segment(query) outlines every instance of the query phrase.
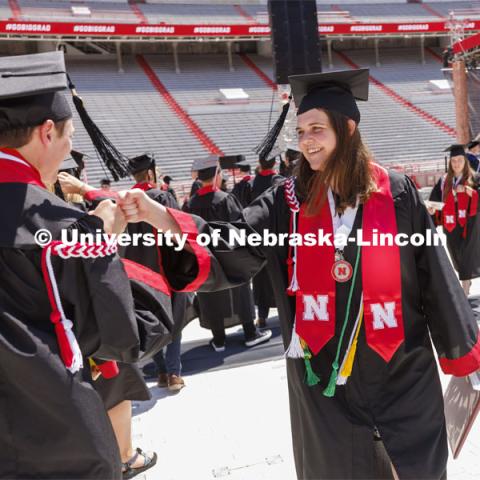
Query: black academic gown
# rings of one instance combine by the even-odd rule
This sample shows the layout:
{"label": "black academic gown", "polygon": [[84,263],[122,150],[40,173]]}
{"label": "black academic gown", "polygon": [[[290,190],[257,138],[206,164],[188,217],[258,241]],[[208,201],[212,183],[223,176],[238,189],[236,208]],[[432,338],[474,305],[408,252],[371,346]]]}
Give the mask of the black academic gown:
{"label": "black academic gown", "polygon": [[[313,370],[322,377],[320,384],[312,387],[306,386],[304,362],[299,359],[286,359],[292,435],[296,471],[299,480],[384,478],[388,467],[372,436],[373,427],[378,428],[385,447],[401,479],[440,479],[445,472],[448,452],[443,407],[443,397],[430,337],[433,341],[439,357],[453,359],[456,366],[461,366],[477,341],[478,329],[471,309],[442,247],[416,247],[410,246],[400,247],[402,299],[405,340],[388,364],[367,345],[362,327],[352,374],[346,386],[337,386],[335,397],[327,398],[322,393],[328,382],[346,307],[350,282],[336,286],[336,334],[312,361]],[[412,182],[408,178],[391,172],[390,179],[398,231],[409,234],[434,229],[430,217]],[[266,192],[244,210],[245,219],[258,233],[266,229],[280,233],[289,233],[290,211],[285,202],[283,185]],[[285,293],[288,284],[287,247],[264,247],[277,304],[285,347],[289,345],[295,312],[295,299]],[[358,311],[362,286],[359,271],[346,337],[350,336]],[[357,247],[350,243],[344,250],[345,257],[353,266]],[[361,227],[362,206],[359,206],[352,234]]]}
{"label": "black academic gown", "polygon": [[[270,307],[274,308],[276,305],[272,287],[272,282],[269,276],[268,269],[264,268],[252,279],[253,286],[254,302],[256,306]],[[249,203],[257,198],[267,190],[283,181],[284,177],[274,174],[263,176],[257,173],[252,182],[251,195]]]}
{"label": "black academic gown", "polygon": [[[205,328],[215,330],[253,321],[254,315],[251,291],[249,285],[243,285],[236,288],[208,293],[197,293],[200,325]],[[242,218],[242,209],[237,199],[232,195],[219,190],[204,194],[201,188],[189,202],[188,211],[202,218],[208,222],[234,222]]]}
{"label": "black academic gown", "polygon": [[[49,229],[54,239],[60,239],[62,229],[68,232],[95,233],[102,230],[102,220],[70,206],[39,186],[19,183],[0,183],[0,203],[9,207],[0,210],[0,381],[0,478],[97,479],[121,479],[119,454],[116,440],[102,402],[90,384],[90,370],[85,360],[83,369],[72,375],[65,367],[59,355],[57,340],[50,318],[51,309],[41,269],[41,249],[35,244],[34,235],[39,229]],[[106,360],[135,363],[145,352],[155,353],[164,343],[158,341],[166,329],[157,316],[169,315],[167,304],[157,300],[155,288],[142,286],[140,279],[129,282],[119,255],[91,259],[51,257],[65,316],[73,321],[73,329],[83,355],[96,358],[98,364]]]}
{"label": "black academic gown", "polygon": [[[467,216],[466,234],[466,238],[463,238],[464,228],[457,224],[453,231],[449,232],[445,229],[443,230],[447,240],[447,247],[455,269],[458,272],[460,280],[469,280],[475,278],[480,277],[480,215],[477,210],[476,216]],[[442,179],[440,179],[433,189],[430,195],[430,200],[439,202],[443,201],[442,186]],[[477,179],[475,188],[480,192]],[[439,217],[441,222],[441,213]]]}
{"label": "black academic gown", "polygon": [[[101,376],[92,384],[100,395],[107,409],[111,409],[124,400],[137,401],[146,401],[151,399],[151,393],[145,382],[143,374],[136,364],[126,363],[118,363],[119,375],[113,378],[107,379]],[[161,274],[160,267],[159,250],[156,246],[150,247],[130,245],[120,249],[120,256],[150,269]],[[173,323],[169,326],[164,338],[164,344],[169,343],[173,337],[181,331],[184,323],[186,306],[189,293],[171,292],[172,314]],[[167,207],[178,209],[178,205],[170,193],[150,186],[146,184],[142,184],[143,189],[149,197]],[[154,233],[153,228],[148,224],[141,222],[127,225],[127,231],[132,237],[136,234]],[[101,195],[101,190],[95,198],[94,205],[105,199]]]}
{"label": "black academic gown", "polygon": [[252,199],[251,195],[252,191],[252,177],[249,175],[243,178],[238,182],[234,186],[231,192],[231,194],[235,196],[243,208],[244,208],[250,203]]}
{"label": "black academic gown", "polygon": [[[48,229],[55,239],[59,239],[61,230],[93,234],[102,229],[102,222],[97,218],[75,209],[40,187],[16,183],[2,183],[0,187],[0,203],[9,207],[0,210],[0,353],[0,478],[19,478],[112,480],[121,478],[120,459],[116,440],[103,403],[89,381],[90,373],[88,366],[75,374],[68,372],[60,358],[55,333],[49,317],[51,310],[41,270],[41,251],[33,237],[40,227]],[[165,345],[164,339],[172,328],[168,321],[170,301],[147,275],[138,275],[128,267],[129,282],[121,258],[114,256],[91,259],[66,259],[52,256],[52,262],[66,316],[72,320],[74,333],[84,356],[129,363],[138,361],[143,356],[152,355]],[[192,251],[176,251],[168,247],[161,247],[161,265],[170,288],[179,291],[211,291],[245,284],[263,265],[265,260],[258,248],[231,246],[222,239],[216,247],[203,248],[191,242]],[[212,228],[225,229],[225,225],[209,226],[202,219],[171,210],[182,231],[195,238],[197,233],[210,233]],[[245,229],[244,223],[227,227]]]}
{"label": "black academic gown", "polygon": [[[134,364],[119,364],[120,375],[112,379],[106,379],[102,377],[94,383],[108,410],[124,400],[139,401],[145,401],[151,399],[151,393],[138,366]],[[122,257],[131,260],[161,274],[160,267],[159,249],[154,246],[130,245],[120,251]],[[169,341],[181,331],[185,321],[185,313],[188,297],[193,294],[178,292],[171,292],[172,311],[173,319],[172,329],[168,337]],[[168,191],[148,187],[143,189],[150,198],[167,207],[178,209],[178,204]],[[145,222],[141,222],[133,224],[129,224],[127,230],[130,235],[150,233],[154,232],[153,228]]]}

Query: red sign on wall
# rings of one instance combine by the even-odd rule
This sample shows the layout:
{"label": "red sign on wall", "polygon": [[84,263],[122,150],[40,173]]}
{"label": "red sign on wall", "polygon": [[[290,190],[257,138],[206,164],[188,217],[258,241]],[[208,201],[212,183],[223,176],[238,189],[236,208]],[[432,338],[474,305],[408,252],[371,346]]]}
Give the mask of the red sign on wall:
{"label": "red sign on wall", "polygon": [[[0,34],[25,35],[79,36],[84,37],[98,36],[153,37],[260,37],[270,36],[270,27],[264,24],[242,25],[208,25],[160,24],[86,23],[46,22],[0,21]],[[342,24],[320,24],[317,29],[321,35],[372,35],[445,32],[449,29],[445,22],[425,22],[423,23],[384,23],[372,24],[368,23]],[[480,21],[472,21],[466,25],[466,30],[480,30]]]}

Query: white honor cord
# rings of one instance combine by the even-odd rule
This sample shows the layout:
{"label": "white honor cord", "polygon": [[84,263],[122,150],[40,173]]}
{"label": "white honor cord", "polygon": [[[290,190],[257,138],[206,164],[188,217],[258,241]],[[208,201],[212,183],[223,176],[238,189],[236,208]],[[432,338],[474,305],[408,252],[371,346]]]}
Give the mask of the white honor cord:
{"label": "white honor cord", "polygon": [[61,321],[65,330],[73,355],[72,365],[70,367],[66,367],[71,373],[75,373],[83,367],[83,357],[77,340],[72,329],[73,325],[72,321],[66,318],[61,301],[55,275],[51,261],[51,248],[47,247],[46,256],[46,263],[55,300],[58,309],[62,320]]}

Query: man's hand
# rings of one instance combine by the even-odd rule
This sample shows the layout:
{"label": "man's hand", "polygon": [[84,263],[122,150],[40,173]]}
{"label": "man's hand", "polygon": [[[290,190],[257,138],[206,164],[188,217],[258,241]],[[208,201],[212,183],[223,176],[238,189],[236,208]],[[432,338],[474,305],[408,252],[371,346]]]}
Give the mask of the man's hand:
{"label": "man's hand", "polygon": [[103,220],[104,224],[104,229],[107,234],[118,234],[123,232],[126,228],[127,222],[121,208],[110,200],[105,200],[100,202],[96,208],[89,213],[99,217]]}
{"label": "man's hand", "polygon": [[57,177],[60,184],[62,190],[64,194],[79,194],[83,196],[86,192],[94,188],[83,182],[77,178],[71,175],[66,172],[60,172]]}

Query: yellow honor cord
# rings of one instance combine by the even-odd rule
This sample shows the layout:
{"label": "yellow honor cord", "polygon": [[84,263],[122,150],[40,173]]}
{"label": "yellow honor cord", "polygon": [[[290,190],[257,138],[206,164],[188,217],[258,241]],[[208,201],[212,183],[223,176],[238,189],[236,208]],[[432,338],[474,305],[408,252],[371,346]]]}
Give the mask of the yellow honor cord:
{"label": "yellow honor cord", "polygon": [[346,355],[346,358],[344,362],[344,365],[340,373],[340,376],[347,378],[350,376],[353,368],[354,359],[356,351],[359,334],[363,318],[363,301],[360,307],[360,319],[358,323],[353,341]]}

